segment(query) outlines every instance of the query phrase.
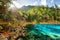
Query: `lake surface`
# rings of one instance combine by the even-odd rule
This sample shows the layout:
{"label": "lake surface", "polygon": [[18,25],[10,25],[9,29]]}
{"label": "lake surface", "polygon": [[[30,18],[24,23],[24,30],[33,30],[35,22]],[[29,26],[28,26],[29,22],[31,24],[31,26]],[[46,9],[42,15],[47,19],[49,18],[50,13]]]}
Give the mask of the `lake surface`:
{"label": "lake surface", "polygon": [[30,30],[31,28],[30,33],[36,35],[40,35],[41,32],[43,35],[48,35],[50,37],[55,39],[60,38],[60,24],[34,24],[34,27],[30,28]]}

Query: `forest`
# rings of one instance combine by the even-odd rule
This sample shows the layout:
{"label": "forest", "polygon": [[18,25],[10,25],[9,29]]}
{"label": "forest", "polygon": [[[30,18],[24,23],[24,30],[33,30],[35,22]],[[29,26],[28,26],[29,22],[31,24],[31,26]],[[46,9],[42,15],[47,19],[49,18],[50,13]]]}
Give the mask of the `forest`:
{"label": "forest", "polygon": [[[31,7],[28,6],[26,10],[26,8],[22,10],[22,14],[25,15],[26,15],[27,19],[26,17],[26,21],[30,22],[36,20],[36,22],[44,22],[53,21],[51,22],[56,21],[58,21],[59,23],[60,19],[60,10],[58,6],[56,4],[54,9],[54,7],[50,7],[46,6],[48,7],[40,6],[29,6]],[[28,7],[29,7],[29,8],[28,9]]]}

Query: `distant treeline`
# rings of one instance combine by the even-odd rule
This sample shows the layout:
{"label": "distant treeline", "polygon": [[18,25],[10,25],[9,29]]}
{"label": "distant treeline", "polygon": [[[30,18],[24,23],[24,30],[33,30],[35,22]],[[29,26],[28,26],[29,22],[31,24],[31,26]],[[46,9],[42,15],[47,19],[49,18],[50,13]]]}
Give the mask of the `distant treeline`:
{"label": "distant treeline", "polygon": [[[28,22],[29,21],[37,20],[37,22],[42,21],[46,21],[53,20],[60,21],[60,10],[58,6],[56,4],[55,7],[50,7],[46,6],[48,7],[40,6],[35,6],[28,9],[30,10],[25,9],[27,10],[23,10],[21,11],[23,14],[24,15],[28,18],[26,18]],[[29,6],[28,5],[28,7],[29,7]]]}

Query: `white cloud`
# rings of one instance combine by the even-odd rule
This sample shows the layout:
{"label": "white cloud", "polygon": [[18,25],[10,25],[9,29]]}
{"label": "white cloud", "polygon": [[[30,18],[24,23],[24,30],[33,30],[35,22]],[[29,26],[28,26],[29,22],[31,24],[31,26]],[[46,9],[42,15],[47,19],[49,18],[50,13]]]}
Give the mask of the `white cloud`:
{"label": "white cloud", "polygon": [[19,8],[20,8],[24,5],[20,5],[20,3],[13,1],[12,0],[13,4],[10,5],[10,8],[16,7]]}
{"label": "white cloud", "polygon": [[46,0],[41,0],[41,5],[42,5],[46,6],[47,4]]}
{"label": "white cloud", "polygon": [[54,0],[51,0],[51,3],[54,3]]}
{"label": "white cloud", "polygon": [[31,5],[35,5],[33,6],[38,5],[38,2],[36,1]]}
{"label": "white cloud", "polygon": [[57,6],[60,7],[60,5]]}
{"label": "white cloud", "polygon": [[14,5],[18,8],[22,7],[23,6],[18,3],[14,1],[13,0]]}
{"label": "white cloud", "polygon": [[39,4],[38,3],[36,0],[35,2],[28,4],[24,5],[26,6],[31,5],[31,6],[35,6]]}

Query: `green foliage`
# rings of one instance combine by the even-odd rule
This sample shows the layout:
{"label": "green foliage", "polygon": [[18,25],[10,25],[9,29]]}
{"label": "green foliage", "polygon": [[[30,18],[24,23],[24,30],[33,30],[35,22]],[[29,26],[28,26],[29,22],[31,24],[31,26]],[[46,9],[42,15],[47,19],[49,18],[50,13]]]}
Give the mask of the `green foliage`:
{"label": "green foliage", "polygon": [[0,1],[6,3],[4,4],[11,2],[11,0],[0,0]]}
{"label": "green foliage", "polygon": [[40,6],[36,6],[24,12],[24,16],[25,14],[28,18],[26,19],[31,22],[31,21],[36,20],[37,22],[42,21],[54,20],[58,20],[59,19],[60,20],[58,17],[60,17],[60,11],[59,13],[60,10],[56,4],[55,8],[53,7],[48,7]]}
{"label": "green foliage", "polygon": [[11,2],[11,0],[0,0],[0,19],[4,19],[5,15],[8,15],[5,13],[8,13],[8,8],[10,7],[7,7],[7,4]]}

